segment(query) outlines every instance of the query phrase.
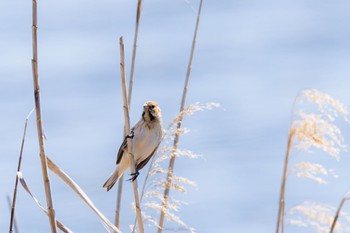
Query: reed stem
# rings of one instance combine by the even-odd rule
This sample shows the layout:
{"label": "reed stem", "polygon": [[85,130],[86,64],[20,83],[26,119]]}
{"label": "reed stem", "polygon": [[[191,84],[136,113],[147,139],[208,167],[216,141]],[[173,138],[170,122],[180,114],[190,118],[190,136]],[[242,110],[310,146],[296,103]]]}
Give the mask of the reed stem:
{"label": "reed stem", "polygon": [[284,225],[285,205],[285,193],[287,177],[289,160],[291,149],[292,139],[294,135],[294,131],[293,130],[289,132],[289,133],[287,145],[287,149],[284,163],[284,167],[282,180],[280,192],[279,203],[279,207],[277,220],[276,229],[276,233],[279,233],[280,231],[280,226],[281,228],[281,232],[283,233],[284,231]]}
{"label": "reed stem", "polygon": [[189,61],[187,69],[186,78],[182,97],[180,109],[180,114],[179,119],[177,125],[177,129],[175,132],[175,136],[172,151],[171,157],[169,163],[168,171],[165,186],[164,195],[163,193],[162,210],[160,216],[158,227],[158,233],[161,233],[163,229],[165,215],[165,211],[167,207],[169,194],[172,181],[174,166],[175,165],[176,153],[178,147],[179,141],[179,130],[181,127],[183,116],[182,112],[184,109],[187,93],[189,80],[192,68],[192,64],[196,43],[197,34],[199,25],[202,6],[203,0],[200,0],[195,29],[192,44]]}
{"label": "reed stem", "polygon": [[136,59],[137,44],[138,38],[139,24],[141,15],[142,1],[143,0],[138,0],[136,16],[136,20],[135,29],[133,46],[132,59],[130,75],[130,82],[128,96],[128,102],[130,108],[132,94],[133,82],[134,74]]}
{"label": "reed stem", "polygon": [[[16,174],[16,178],[14,190],[11,207],[10,225],[9,229],[9,233],[11,233],[13,232],[13,228],[15,212],[16,200],[17,196],[18,184],[18,177]],[[23,152],[24,146],[27,128],[28,122],[28,120],[31,114],[33,113],[34,109],[32,109],[26,118],[24,126],[24,130],[22,138],[20,153],[18,163],[17,171],[18,173],[21,169],[21,167]],[[10,201],[10,198],[9,199]]]}
{"label": "reed stem", "polygon": [[349,197],[344,196],[341,201],[336,212],[336,214],[333,220],[330,231],[329,232],[329,233],[333,233],[334,230],[338,219],[340,214],[340,212],[344,204],[349,198]]}
{"label": "reed stem", "polygon": [[34,96],[35,100],[36,119],[37,127],[38,138],[40,151],[40,156],[43,178],[44,186],[45,188],[46,200],[48,211],[51,230],[52,233],[56,233],[57,231],[55,221],[56,223],[51,191],[49,175],[48,174],[46,153],[45,148],[43,128],[42,121],[41,109],[40,100],[40,92],[38,70],[38,63],[37,40],[37,0],[32,0],[32,7],[33,12],[32,17],[33,22],[32,29],[33,51],[32,67],[33,73]]}
{"label": "reed stem", "polygon": [[[131,101],[133,86],[134,74],[136,58],[137,43],[138,35],[139,24],[141,15],[142,0],[138,0],[136,16],[136,21],[134,37],[133,49],[130,75],[129,84],[129,89],[127,97],[128,97],[128,106],[130,112]],[[124,176],[122,175],[118,182],[117,200],[116,209],[115,223],[118,228],[119,228],[120,224],[120,214],[123,185],[123,178]]]}
{"label": "reed stem", "polygon": [[124,176],[122,175],[119,180],[118,183],[117,199],[116,204],[116,209],[115,220],[115,224],[120,230],[120,221],[121,207],[122,193],[123,187],[123,183],[124,179],[123,178]]}
{"label": "reed stem", "polygon": [[[129,111],[127,95],[125,68],[124,55],[124,46],[123,39],[124,38],[120,37],[120,68],[122,84],[123,100],[124,117],[125,121],[125,135],[128,135],[130,131],[130,122]],[[138,221],[139,232],[144,233],[143,221],[142,218],[140,204],[138,191],[137,186],[137,179],[136,179],[132,182],[133,186],[134,195],[135,203],[136,213]],[[136,174],[136,169],[133,151],[133,139],[128,137],[127,140],[127,150],[129,153],[130,158],[131,162],[130,165],[130,169],[132,174]]]}

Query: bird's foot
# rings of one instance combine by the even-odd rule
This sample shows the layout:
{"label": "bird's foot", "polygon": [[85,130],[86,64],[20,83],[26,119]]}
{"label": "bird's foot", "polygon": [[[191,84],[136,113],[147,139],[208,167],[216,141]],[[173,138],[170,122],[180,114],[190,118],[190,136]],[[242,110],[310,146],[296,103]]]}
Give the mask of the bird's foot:
{"label": "bird's foot", "polygon": [[134,132],[132,131],[125,137],[128,138],[133,139],[134,135]]}
{"label": "bird's foot", "polygon": [[139,172],[137,171],[134,173],[132,173],[130,174],[131,178],[127,180],[132,182],[136,180],[139,174]]}

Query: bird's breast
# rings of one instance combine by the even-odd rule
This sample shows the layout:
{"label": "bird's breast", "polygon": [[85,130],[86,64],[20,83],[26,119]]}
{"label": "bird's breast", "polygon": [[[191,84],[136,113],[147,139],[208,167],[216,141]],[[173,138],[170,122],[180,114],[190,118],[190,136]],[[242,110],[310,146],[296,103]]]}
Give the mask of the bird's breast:
{"label": "bird's breast", "polygon": [[138,127],[134,129],[134,134],[133,143],[135,160],[140,161],[141,161],[147,158],[153,152],[160,142],[162,133],[161,128],[160,129],[156,127],[150,128],[149,128],[145,126],[143,127]]}

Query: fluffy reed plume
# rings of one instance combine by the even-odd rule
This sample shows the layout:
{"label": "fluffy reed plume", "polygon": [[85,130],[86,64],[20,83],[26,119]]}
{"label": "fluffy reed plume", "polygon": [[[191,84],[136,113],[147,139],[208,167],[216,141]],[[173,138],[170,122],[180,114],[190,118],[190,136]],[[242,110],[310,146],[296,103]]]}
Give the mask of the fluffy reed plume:
{"label": "fluffy reed plume", "polygon": [[338,116],[342,116],[348,123],[349,121],[348,114],[348,110],[347,109],[340,101],[336,100],[329,95],[325,93],[319,91],[315,89],[306,89],[301,92],[300,98],[297,98],[297,102],[301,103],[303,103],[305,98],[308,102],[315,104],[320,112],[331,121],[334,121]]}
{"label": "fluffy reed plume", "polygon": [[[182,122],[182,119],[186,116],[190,116],[200,111],[211,110],[214,108],[216,108],[220,107],[220,105],[219,103],[211,102],[203,104],[197,102],[195,103],[190,105],[182,110],[178,115],[178,116],[173,119],[170,123],[168,128],[170,129],[170,128],[174,127],[177,123]],[[182,129],[177,129],[180,130]]]}
{"label": "fluffy reed plume", "polygon": [[177,127],[178,120],[184,121],[183,120],[186,116],[190,116],[199,111],[210,110],[220,105],[216,103],[209,103],[205,104],[195,103],[186,108],[173,119],[169,125],[164,135],[162,142],[162,146],[158,151],[157,155],[154,156],[144,183],[142,192],[141,201],[143,218],[149,225],[149,227],[153,226],[159,229],[159,224],[156,219],[159,214],[163,212],[166,220],[171,226],[161,228],[167,230],[195,232],[194,228],[189,227],[178,215],[177,213],[185,202],[180,201],[171,196],[168,196],[168,204],[166,209],[162,204],[164,200],[163,191],[168,185],[170,189],[179,193],[187,193],[187,186],[196,187],[196,183],[184,177],[181,177],[174,174],[173,175],[171,184],[167,184],[167,178],[168,170],[166,166],[174,153],[179,158],[181,157],[194,159],[200,157],[199,155],[192,152],[193,151],[178,148],[175,152],[173,150],[172,143],[176,134],[184,134],[190,132],[187,129],[179,131]]}
{"label": "fluffy reed plume", "polygon": [[[331,206],[324,204],[309,202],[305,202],[292,208],[289,212],[289,223],[292,225],[305,228],[310,228],[319,233],[328,233],[331,225],[334,221],[334,216],[335,208]],[[342,217],[342,221],[339,221],[334,229],[334,232],[349,232],[350,216],[346,212],[341,212]]]}
{"label": "fluffy reed plume", "polygon": [[324,179],[329,176],[332,176],[336,178],[338,177],[334,172],[332,169],[326,169],[323,165],[315,163],[303,162],[301,162],[296,164],[294,170],[291,172],[295,173],[299,177],[304,177],[312,180],[315,181],[320,184],[326,184],[329,182],[328,181]]}
{"label": "fluffy reed plume", "polygon": [[[344,142],[340,129],[335,124],[335,120],[340,116],[348,123],[348,112],[344,105],[327,94],[313,89],[308,89],[302,91],[298,96],[295,101],[293,112],[297,113],[292,122],[289,132],[281,187],[280,191],[279,206],[276,228],[276,233],[284,232],[285,198],[285,193],[288,170],[294,171],[299,177],[305,177],[313,180],[319,183],[324,184],[328,182],[323,178],[331,175],[337,177],[332,170],[327,169],[320,164],[307,162],[303,162],[295,164],[295,168],[289,169],[289,158],[293,147],[299,150],[310,152],[312,148],[321,150],[338,161],[340,158],[339,153],[347,147],[342,143]],[[313,107],[318,113],[307,113],[303,110],[297,111],[295,108],[297,103],[301,105],[306,102]]]}
{"label": "fluffy reed plume", "polygon": [[296,139],[295,143],[297,149],[308,151],[312,147],[323,150],[325,152],[329,155],[334,157],[335,159],[339,160],[339,152],[347,147],[343,143],[343,138],[340,129],[328,118],[329,114],[325,119],[325,115],[321,114],[307,114],[300,110],[299,115],[300,119],[293,122],[292,126],[292,130],[294,130],[295,137]]}
{"label": "fluffy reed plume", "polygon": [[[175,223],[172,230],[185,229],[190,232],[194,232],[194,229],[186,225],[182,219],[178,216],[178,212],[181,207],[185,203],[178,200],[170,196],[168,198],[168,203],[167,208],[163,208],[164,197],[162,193],[167,186],[166,177],[168,170],[162,166],[162,162],[166,164],[171,157],[171,147],[165,145],[161,150],[162,152],[155,161],[152,165],[152,167],[149,173],[150,179],[145,192],[143,196],[142,203],[143,212],[145,215],[145,220],[153,224],[156,228],[160,227],[157,221],[157,216],[162,212],[164,212],[165,219],[169,222]],[[172,183],[170,185],[170,189],[177,192],[186,194],[187,190],[186,186],[196,186],[195,182],[192,181],[184,177],[179,177],[174,174]],[[183,157],[187,155],[191,158],[196,157],[192,152],[190,154],[182,153]]]}

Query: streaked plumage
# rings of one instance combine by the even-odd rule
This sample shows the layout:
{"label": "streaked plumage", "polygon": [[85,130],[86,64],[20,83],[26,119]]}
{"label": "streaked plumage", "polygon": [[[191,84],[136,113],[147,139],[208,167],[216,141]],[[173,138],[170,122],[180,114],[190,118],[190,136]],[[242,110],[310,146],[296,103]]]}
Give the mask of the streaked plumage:
{"label": "streaked plumage", "polygon": [[[142,117],[131,130],[131,135],[133,142],[133,148],[135,163],[137,170],[136,172],[143,168],[147,163],[153,155],[158,147],[162,138],[162,133],[163,133],[161,112],[159,106],[155,101],[149,101],[144,104],[143,109]],[[127,149],[127,136],[123,142],[119,149],[117,159],[117,165],[116,169],[106,182],[104,183],[103,187],[109,191],[119,179],[123,174],[126,169],[130,167],[130,162]],[[134,178],[136,178],[137,174],[134,174]]]}

